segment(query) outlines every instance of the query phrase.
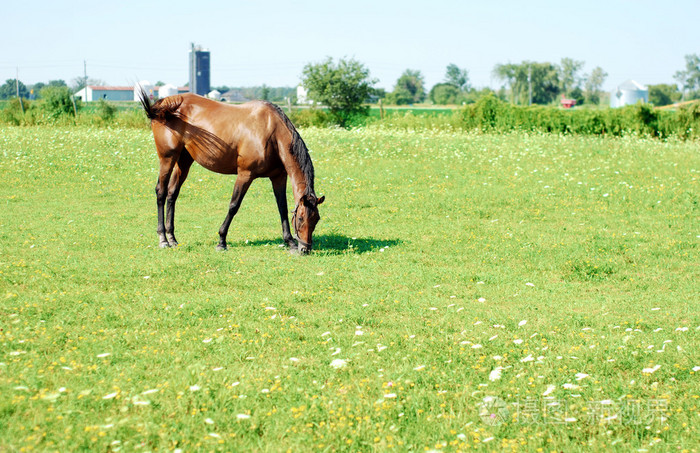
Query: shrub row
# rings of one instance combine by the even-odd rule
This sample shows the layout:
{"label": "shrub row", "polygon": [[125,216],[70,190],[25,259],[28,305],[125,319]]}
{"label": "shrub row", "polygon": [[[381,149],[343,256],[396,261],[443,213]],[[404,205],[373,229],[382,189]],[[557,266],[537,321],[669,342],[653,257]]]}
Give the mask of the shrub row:
{"label": "shrub row", "polygon": [[[17,98],[3,102],[0,106],[0,124],[20,126],[49,125],[85,125],[148,128],[148,122],[141,108],[134,108],[130,106],[122,108],[103,100],[88,104],[81,103],[79,99],[73,102],[69,92],[54,96],[42,96],[41,100],[30,101],[24,98],[21,103]],[[63,88],[61,87],[48,87],[52,88]]]}
{"label": "shrub row", "polygon": [[512,105],[502,101],[493,96],[485,96],[476,103],[464,107],[461,112],[461,123],[465,129],[477,129],[483,131],[508,132],[516,130],[562,134],[601,135],[618,136],[632,134],[645,135],[662,138],[674,136],[684,139],[700,137],[700,102],[673,111],[656,110],[649,104],[639,104],[616,109],[575,109],[569,110],[552,107],[538,106],[525,107]]}
{"label": "shrub row", "polygon": [[[683,139],[700,138],[700,102],[674,110],[656,110],[648,104],[639,104],[616,109],[575,109],[569,110],[548,106],[514,106],[490,95],[451,113],[393,112],[388,114],[382,119],[376,116],[353,119],[353,126],[376,124],[399,129],[461,129],[500,133],[504,132],[523,131],[562,134],[601,135],[619,136],[634,134],[663,138],[674,137]],[[79,101],[73,102],[67,89],[60,91],[54,87],[48,87],[55,91],[42,91],[42,99],[38,101],[23,100],[22,105],[17,98],[4,103],[4,108],[0,106],[0,124],[23,125],[62,124],[83,124],[88,125],[147,128],[148,122],[141,108],[134,105],[115,105],[105,101],[83,104]],[[294,109],[289,116],[297,127],[330,127],[338,124],[329,113],[322,109]]]}

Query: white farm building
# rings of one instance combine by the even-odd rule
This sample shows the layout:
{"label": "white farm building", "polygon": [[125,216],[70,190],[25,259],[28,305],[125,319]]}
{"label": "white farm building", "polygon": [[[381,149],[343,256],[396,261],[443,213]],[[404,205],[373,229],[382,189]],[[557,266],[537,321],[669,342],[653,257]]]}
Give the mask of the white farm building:
{"label": "white farm building", "polygon": [[131,86],[98,86],[90,85],[73,94],[75,97],[80,99],[84,102],[91,102],[103,99],[107,101],[138,101],[140,88],[142,86],[151,99],[155,99],[189,92],[188,87],[176,87],[173,85],[167,84],[160,87],[154,86],[147,82],[141,82]]}
{"label": "white farm building", "polygon": [[76,98],[80,98],[84,102],[88,102],[97,101],[101,99],[108,101],[132,101],[134,98],[134,88],[130,86],[97,86],[89,85],[74,94]]}
{"label": "white farm building", "polygon": [[614,89],[612,90],[610,98],[610,106],[614,108],[629,105],[633,105],[640,101],[644,102],[648,102],[649,96],[648,88],[631,79],[624,82]]}
{"label": "white farm building", "polygon": [[297,104],[313,104],[313,101],[308,98],[308,92],[302,85],[298,85],[296,90],[297,100]]}

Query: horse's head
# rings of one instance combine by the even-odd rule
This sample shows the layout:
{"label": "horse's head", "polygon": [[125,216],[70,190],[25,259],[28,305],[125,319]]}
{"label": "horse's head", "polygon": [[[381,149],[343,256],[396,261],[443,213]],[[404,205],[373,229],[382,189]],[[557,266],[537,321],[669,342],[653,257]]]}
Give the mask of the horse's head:
{"label": "horse's head", "polygon": [[299,253],[306,254],[310,252],[312,248],[312,234],[317,224],[320,220],[320,216],[318,210],[318,206],[324,202],[325,196],[318,198],[312,194],[305,194],[298,202],[293,212],[292,222],[295,230]]}

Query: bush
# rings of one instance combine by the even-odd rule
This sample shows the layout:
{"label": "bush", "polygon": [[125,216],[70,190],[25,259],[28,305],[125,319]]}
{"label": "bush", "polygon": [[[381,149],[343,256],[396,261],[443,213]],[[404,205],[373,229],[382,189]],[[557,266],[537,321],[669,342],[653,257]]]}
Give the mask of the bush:
{"label": "bush", "polygon": [[48,86],[41,89],[40,93],[42,110],[47,114],[49,118],[56,119],[64,115],[71,116],[75,116],[76,110],[80,110],[82,106],[81,102],[73,99],[72,94],[69,88],[64,86]]}
{"label": "bush", "polygon": [[26,124],[29,119],[31,124],[34,124],[34,108],[33,103],[25,99],[23,99],[21,104],[19,98],[14,98],[7,102],[4,108],[0,112],[0,122],[6,124],[18,126]]}
{"label": "bush", "polygon": [[297,109],[292,111],[289,115],[290,119],[295,126],[300,128],[311,127],[327,127],[336,124],[336,123],[330,115],[322,110],[313,108],[306,109]]}
{"label": "bush", "polygon": [[684,139],[700,138],[700,102],[680,107],[677,111],[658,111],[658,117],[657,121],[659,132],[659,136],[666,137],[674,135]]}
{"label": "bush", "polygon": [[110,122],[114,119],[117,109],[116,107],[105,100],[101,98],[98,103],[97,110],[98,115],[104,123]]}
{"label": "bush", "polygon": [[502,129],[502,127],[497,127],[498,122],[503,120],[503,116],[508,114],[507,109],[509,105],[494,96],[490,94],[481,98],[474,104],[467,105],[463,110],[463,119],[465,126],[469,129],[477,129],[483,131]]}

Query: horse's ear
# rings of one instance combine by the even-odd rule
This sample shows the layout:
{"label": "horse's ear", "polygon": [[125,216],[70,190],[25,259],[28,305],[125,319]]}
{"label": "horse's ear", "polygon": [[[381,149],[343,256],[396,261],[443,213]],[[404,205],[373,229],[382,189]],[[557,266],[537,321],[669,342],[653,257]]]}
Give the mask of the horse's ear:
{"label": "horse's ear", "polygon": [[316,204],[318,205],[322,204],[325,200],[325,196],[323,196],[318,199]]}

